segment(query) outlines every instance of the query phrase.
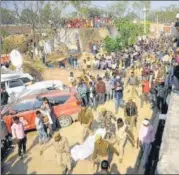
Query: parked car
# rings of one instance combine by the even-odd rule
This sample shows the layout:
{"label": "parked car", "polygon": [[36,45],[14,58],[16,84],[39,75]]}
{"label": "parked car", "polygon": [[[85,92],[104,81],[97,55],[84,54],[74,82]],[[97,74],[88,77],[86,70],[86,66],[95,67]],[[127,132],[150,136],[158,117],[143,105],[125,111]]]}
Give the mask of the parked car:
{"label": "parked car", "polygon": [[26,73],[4,73],[6,74],[1,74],[1,87],[5,87],[6,90],[9,95],[10,96],[9,101],[10,102],[14,100],[14,98],[18,97],[20,93],[26,89],[26,86],[32,84],[33,80],[34,80],[32,76],[30,74]]}
{"label": "parked car", "polygon": [[11,134],[11,130],[12,120],[13,116],[18,116],[20,119],[24,124],[25,131],[26,130],[36,129],[35,128],[35,112],[40,109],[40,108],[42,104],[42,98],[44,97],[48,98],[49,101],[52,105],[53,110],[58,122],[59,122],[60,127],[66,127],[72,124],[72,122],[76,120],[78,112],[81,110],[81,101],[73,94],[69,92],[66,92],[58,90],[50,90],[47,92],[42,94],[36,95],[27,96],[17,102],[13,103],[15,104],[10,104],[4,108],[6,108],[1,113],[1,115],[6,123],[8,128],[8,130]]}

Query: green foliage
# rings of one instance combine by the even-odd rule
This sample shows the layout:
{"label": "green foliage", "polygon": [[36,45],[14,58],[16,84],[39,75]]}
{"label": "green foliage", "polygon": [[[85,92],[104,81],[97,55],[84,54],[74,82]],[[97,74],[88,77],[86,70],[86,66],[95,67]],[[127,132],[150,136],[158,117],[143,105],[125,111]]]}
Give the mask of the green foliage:
{"label": "green foliage", "polygon": [[1,49],[2,54],[7,54],[13,50],[15,48],[6,40],[5,39],[2,43],[2,51]]}
{"label": "green foliage", "polygon": [[117,50],[117,44],[116,39],[112,38],[108,36],[104,39],[104,46],[105,50],[109,53],[113,52]]}
{"label": "green foliage", "polygon": [[115,23],[119,33],[117,37],[116,38],[112,38],[108,37],[104,40],[104,46],[106,51],[110,53],[111,52],[123,49],[123,48],[127,48],[127,47],[132,45],[136,43],[137,38],[139,35],[143,35],[143,24],[134,24],[133,22],[126,18],[125,18],[115,21]]}
{"label": "green foliage", "polygon": [[130,2],[128,1],[115,1],[117,2],[113,2],[108,8],[108,14],[114,18],[115,19],[119,19],[125,16],[125,15],[128,11]]}
{"label": "green foliage", "polygon": [[[50,19],[52,15],[52,11],[51,6],[49,3],[45,5],[43,9],[41,9],[40,14],[42,23],[45,24],[47,24]],[[55,10],[56,12],[56,9]]]}
{"label": "green foliage", "polygon": [[170,23],[175,21],[176,19],[176,15],[178,12],[178,7],[175,5],[171,5],[169,6],[164,8],[160,10],[155,10],[150,12],[152,13],[149,13],[148,17],[146,18],[153,22],[157,22],[157,15],[158,17],[159,23]]}
{"label": "green foliage", "polygon": [[7,31],[3,29],[1,30],[1,34],[3,38],[9,36],[9,35],[8,31]]}
{"label": "green foliage", "polygon": [[1,23],[4,24],[14,24],[17,20],[16,16],[15,18],[14,12],[4,8],[0,8],[1,14]]}
{"label": "green foliage", "polygon": [[29,9],[23,9],[21,13],[20,19],[22,23],[29,24],[33,24],[34,26],[36,22],[37,24],[37,21],[38,17],[36,13]]}

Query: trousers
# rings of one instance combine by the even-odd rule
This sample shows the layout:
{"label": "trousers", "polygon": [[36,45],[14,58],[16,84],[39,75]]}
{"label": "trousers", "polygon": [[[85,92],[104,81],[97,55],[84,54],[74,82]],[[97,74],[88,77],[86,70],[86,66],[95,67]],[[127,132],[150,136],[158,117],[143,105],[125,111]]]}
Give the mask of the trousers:
{"label": "trousers", "polygon": [[25,137],[22,139],[18,139],[18,155],[21,156],[22,152],[22,148],[23,150],[24,155],[26,152],[26,146],[27,138]]}

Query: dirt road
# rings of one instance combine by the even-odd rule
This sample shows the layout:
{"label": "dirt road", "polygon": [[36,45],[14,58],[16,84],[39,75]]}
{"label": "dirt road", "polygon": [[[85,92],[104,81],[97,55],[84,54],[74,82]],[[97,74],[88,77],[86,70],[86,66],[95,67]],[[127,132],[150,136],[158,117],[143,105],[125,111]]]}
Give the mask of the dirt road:
{"label": "dirt road", "polygon": [[[55,174],[59,173],[59,168],[56,161],[54,154],[53,147],[49,147],[41,157],[40,152],[41,147],[38,143],[35,131],[28,133],[27,138],[28,138],[27,147],[28,150],[27,155],[24,159],[18,161],[17,152],[17,147],[13,153],[8,156],[7,160],[5,160],[3,164],[5,173],[20,174]],[[137,173],[134,169],[139,150],[135,148],[129,143],[127,143],[125,148],[124,159],[122,163],[119,163],[118,157],[115,155],[113,156],[113,160],[111,164],[111,168],[114,173],[120,172],[121,174],[128,173],[128,174],[135,173],[139,174],[144,173],[142,167]],[[60,131],[62,135],[66,136],[71,146],[75,145],[75,144],[79,143],[81,133],[81,128],[79,123],[75,123],[70,126],[66,128],[61,129]],[[82,160],[84,161],[79,161],[76,165],[73,170],[73,174],[87,174],[94,173],[91,160]],[[152,111],[149,105],[144,105],[144,107],[140,109],[140,98],[135,99],[139,109],[138,124],[139,126],[142,120],[147,117],[149,119],[152,115]],[[45,73],[44,77],[52,79],[59,79],[66,84],[67,82],[67,76],[70,74],[65,70],[61,71],[52,69],[51,74]],[[113,112],[114,112],[114,102],[110,101],[105,103],[104,107]],[[124,116],[122,108],[117,115],[119,118]],[[126,100],[128,97],[128,93],[124,91],[124,99]],[[93,112],[96,118],[98,115],[98,109],[97,112]],[[76,73],[79,74],[79,72]],[[116,146],[117,149],[117,145]]]}

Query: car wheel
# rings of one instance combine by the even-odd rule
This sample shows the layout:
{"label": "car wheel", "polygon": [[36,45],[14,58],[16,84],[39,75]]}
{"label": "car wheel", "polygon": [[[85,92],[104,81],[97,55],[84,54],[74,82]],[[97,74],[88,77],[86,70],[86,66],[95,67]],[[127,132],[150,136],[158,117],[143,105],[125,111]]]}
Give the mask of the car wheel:
{"label": "car wheel", "polygon": [[71,116],[62,116],[58,118],[58,121],[61,128],[63,128],[71,125],[73,121],[72,120]]}

